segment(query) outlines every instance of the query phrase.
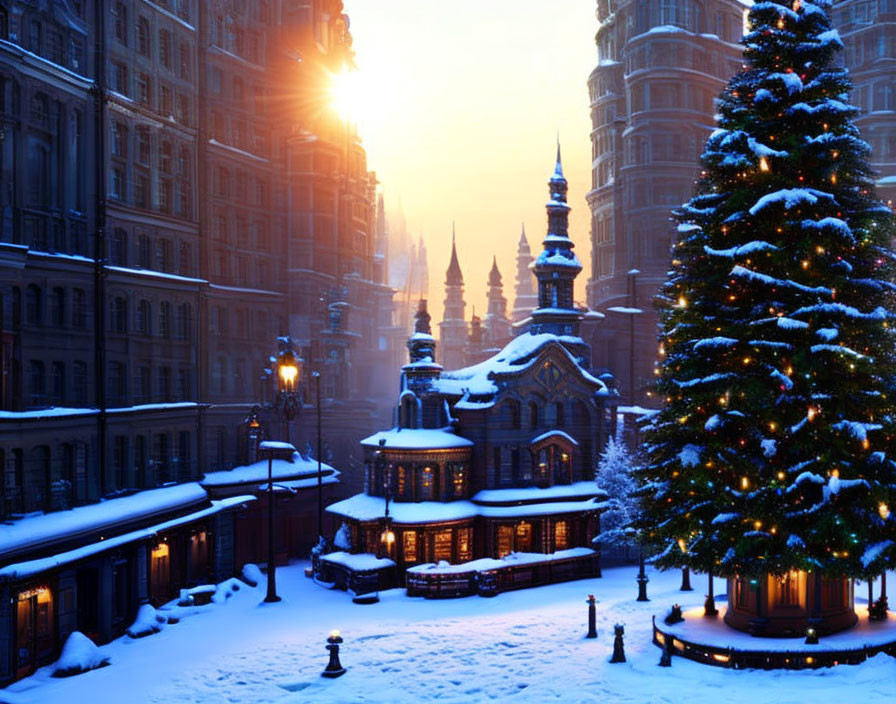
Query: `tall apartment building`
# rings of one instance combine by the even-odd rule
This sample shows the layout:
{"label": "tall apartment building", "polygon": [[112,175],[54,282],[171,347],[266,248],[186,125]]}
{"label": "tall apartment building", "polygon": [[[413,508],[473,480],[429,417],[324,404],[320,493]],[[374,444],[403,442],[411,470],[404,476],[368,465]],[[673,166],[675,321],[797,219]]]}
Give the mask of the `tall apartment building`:
{"label": "tall apartment building", "polygon": [[650,302],[666,275],[675,230],[669,212],[690,197],[698,170],[698,157],[713,126],[714,99],[740,65],[744,5],[737,0],[597,0],[597,65],[588,78],[592,124],[592,185],[586,199],[591,211],[592,269],[587,288],[588,307],[606,315],[591,341],[596,365],[612,369],[619,382],[621,403],[651,405],[643,387],[652,378],[656,347],[656,317]]}
{"label": "tall apartment building", "polygon": [[[377,416],[377,365],[399,368],[379,342],[393,293],[375,267],[375,183],[359,138],[326,104],[328,77],[351,62],[351,38],[341,0],[225,0],[57,0],[51,3],[0,0],[0,521],[0,596],[0,635],[0,684],[48,660],[75,628],[103,640],[123,632],[141,601],[160,602],[181,586],[228,575],[233,568],[234,514],[226,500],[211,502],[197,481],[205,473],[245,462],[246,419],[253,406],[274,398],[261,374],[281,335],[290,334],[302,351],[306,372],[320,371],[325,460],[351,468],[349,452],[382,418]],[[291,439],[301,447],[313,436],[313,385],[307,384],[304,412]],[[55,531],[51,514],[74,507],[69,530]],[[281,426],[272,413],[261,413],[269,437],[282,438]],[[42,569],[32,560],[53,556],[58,565]]]}
{"label": "tall apartment building", "polygon": [[872,149],[870,161],[877,174],[878,196],[892,208],[896,202],[896,77],[896,0],[841,0],[833,6],[832,19],[844,43],[843,61],[850,70],[854,87],[851,96],[851,102],[860,108],[862,114],[855,122],[861,131],[862,138],[869,143]]}

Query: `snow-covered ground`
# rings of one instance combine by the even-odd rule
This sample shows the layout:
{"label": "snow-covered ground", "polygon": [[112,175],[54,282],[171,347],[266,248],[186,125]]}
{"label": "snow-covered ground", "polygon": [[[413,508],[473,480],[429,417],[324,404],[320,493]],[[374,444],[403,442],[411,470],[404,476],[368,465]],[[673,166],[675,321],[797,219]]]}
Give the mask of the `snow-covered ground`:
{"label": "snow-covered ground", "polygon": [[[658,668],[660,652],[650,641],[652,613],[664,614],[671,603],[693,604],[701,601],[704,577],[693,577],[694,592],[680,593],[680,573],[650,574],[649,603],[636,602],[635,567],[606,569],[603,577],[499,595],[492,599],[477,597],[442,601],[406,598],[402,589],[384,592],[376,605],[356,605],[345,592],[327,591],[303,576],[304,563],[278,569],[277,581],[282,603],[264,604],[264,581],[257,588],[243,587],[223,603],[194,608],[195,614],[142,639],[123,638],[99,649],[112,663],[107,667],[65,679],[52,679],[46,669],[0,692],[0,701],[12,704],[199,703],[205,704],[378,702],[392,704],[431,701],[458,703],[503,701],[518,702],[705,702],[738,704],[859,701],[868,704],[892,699],[896,660],[882,654],[859,666],[797,672],[730,671],[674,658],[672,668]],[[328,660],[324,641],[332,629],[339,629],[345,639],[340,657],[348,673],[335,681],[319,677]],[[610,664],[613,623],[624,623],[627,664]],[[588,593],[598,597],[598,640],[585,640]],[[858,608],[864,618],[864,600]]]}

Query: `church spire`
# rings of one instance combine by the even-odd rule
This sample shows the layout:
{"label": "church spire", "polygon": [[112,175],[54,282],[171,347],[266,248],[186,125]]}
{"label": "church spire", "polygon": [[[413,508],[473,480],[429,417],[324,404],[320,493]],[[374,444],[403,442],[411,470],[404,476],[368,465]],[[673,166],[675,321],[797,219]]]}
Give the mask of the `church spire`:
{"label": "church spire", "polygon": [[558,142],[557,159],[554,172],[548,183],[550,199],[546,205],[548,220],[548,231],[543,243],[543,250],[536,260],[534,270],[538,283],[538,306],[532,315],[532,333],[546,332],[561,335],[577,335],[581,314],[575,306],[573,299],[573,287],[575,278],[583,267],[573,251],[574,244],[568,237],[568,220],[570,207],[567,203],[568,183],[563,175]]}
{"label": "church spire", "polygon": [[502,286],[502,277],[497,265],[496,259],[496,255],[493,255],[493,265],[490,271],[489,276],[489,287],[498,287]]}
{"label": "church spire", "polygon": [[452,248],[449,266],[446,272],[446,286],[463,286],[463,278],[458,259],[456,248],[456,240],[454,223],[452,223]]}
{"label": "church spire", "polygon": [[465,319],[465,302],[463,298],[463,287],[464,283],[457,254],[455,230],[452,223],[452,246],[450,263],[446,273],[444,309],[443,319],[439,326],[439,336],[444,366],[449,369],[456,369],[462,367],[464,363],[464,351],[468,338],[467,323]]}

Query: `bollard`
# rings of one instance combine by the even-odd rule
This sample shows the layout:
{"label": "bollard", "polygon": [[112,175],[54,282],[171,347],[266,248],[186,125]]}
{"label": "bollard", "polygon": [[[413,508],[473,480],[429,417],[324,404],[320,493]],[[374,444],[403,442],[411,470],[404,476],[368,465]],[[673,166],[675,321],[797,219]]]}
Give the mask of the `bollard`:
{"label": "bollard", "polygon": [[320,676],[331,678],[337,678],[344,674],[346,670],[341,664],[339,658],[339,649],[343,639],[340,635],[338,630],[333,630],[328,638],[326,648],[329,652],[329,661],[325,669]]}
{"label": "bollard", "polygon": [[667,635],[664,638],[664,642],[662,654],[658,665],[662,667],[671,667],[671,658],[672,654],[671,641],[671,637]]}
{"label": "bollard", "polygon": [[588,595],[586,602],[588,605],[588,632],[585,638],[597,638],[596,621],[596,600],[594,595]]}
{"label": "bollard", "polygon": [[620,624],[616,624],[614,627],[614,641],[613,654],[610,663],[622,663],[626,662],[623,640],[624,630],[624,626]]}

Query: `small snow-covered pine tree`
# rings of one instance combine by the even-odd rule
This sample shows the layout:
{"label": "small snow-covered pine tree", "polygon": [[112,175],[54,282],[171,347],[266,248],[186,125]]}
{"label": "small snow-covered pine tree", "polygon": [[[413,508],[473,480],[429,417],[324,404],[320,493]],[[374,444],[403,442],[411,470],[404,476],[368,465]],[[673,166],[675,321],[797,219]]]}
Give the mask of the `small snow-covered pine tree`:
{"label": "small snow-covered pine tree", "polygon": [[595,475],[597,486],[607,493],[609,508],[601,514],[601,531],[599,537],[601,543],[609,545],[618,545],[630,542],[632,538],[630,527],[639,513],[640,500],[632,494],[638,489],[633,473],[633,459],[624,442],[610,438],[600,458]]}
{"label": "small snow-covered pine tree", "polygon": [[656,388],[666,405],[645,431],[648,460],[638,475],[645,498],[643,528],[660,548],[659,566],[685,566],[725,576],[779,574],[798,569],[834,578],[878,575],[896,556],[896,522],[890,512],[896,493],[896,352],[892,213],[876,199],[866,144],[851,121],[859,111],[848,102],[849,76],[835,60],[843,46],[828,17],[831,0],[770,0],[755,3],[749,11],[743,68],[729,83],[719,99],[719,128],[708,139],[695,196],[678,212],[679,233],[668,281],[662,290],[661,372]]}

